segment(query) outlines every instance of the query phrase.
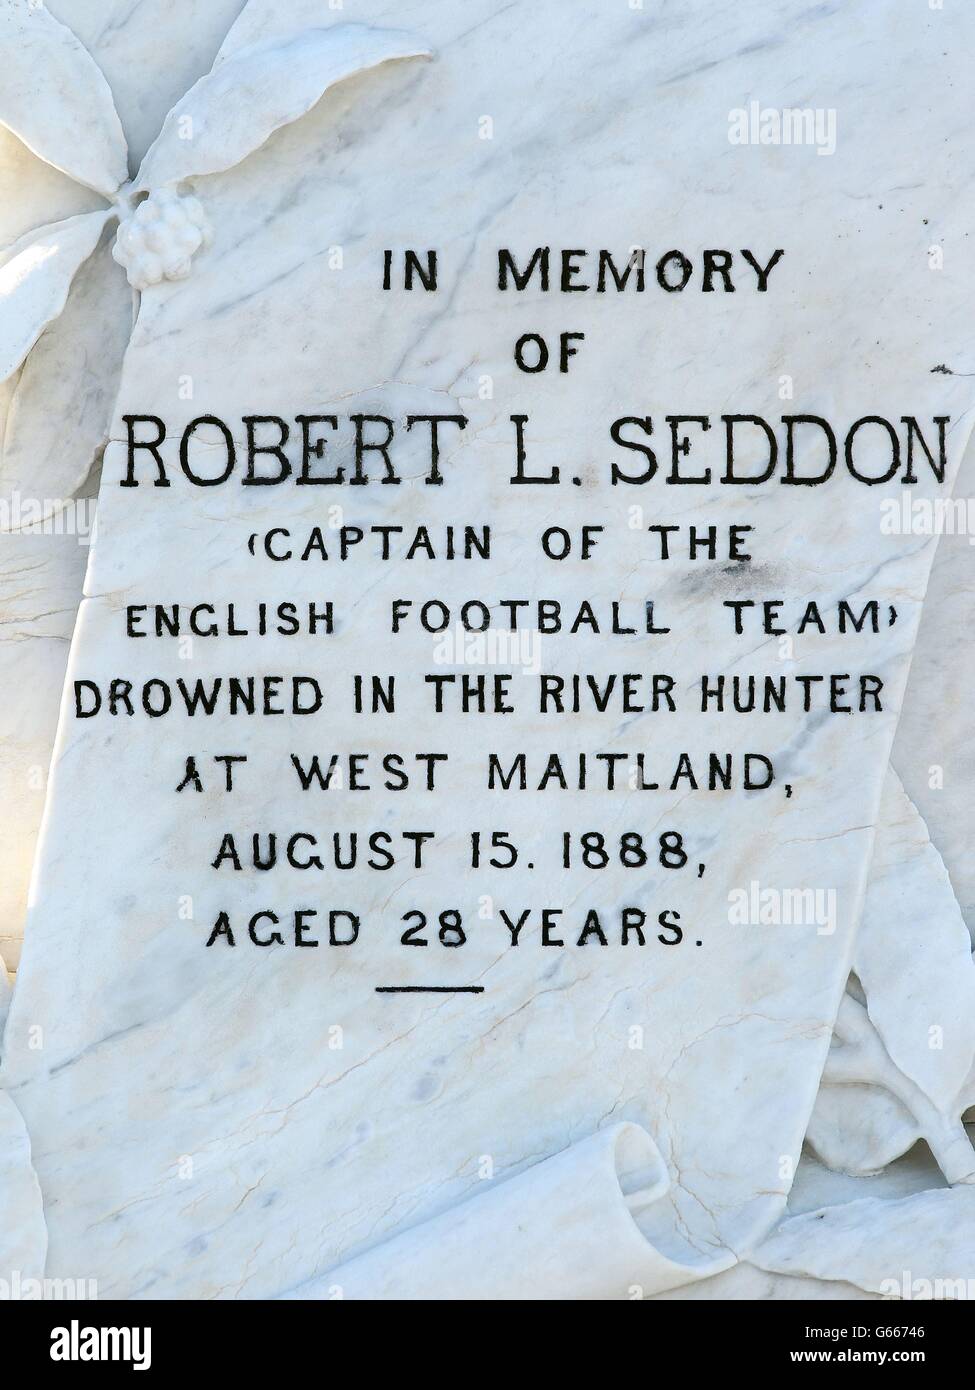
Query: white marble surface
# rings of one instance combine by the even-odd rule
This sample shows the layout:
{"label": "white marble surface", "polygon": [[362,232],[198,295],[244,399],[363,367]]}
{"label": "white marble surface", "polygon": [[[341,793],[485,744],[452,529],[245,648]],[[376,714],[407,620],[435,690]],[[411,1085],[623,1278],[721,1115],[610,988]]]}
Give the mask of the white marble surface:
{"label": "white marble surface", "polygon": [[[763,1273],[719,1275],[720,1281],[807,1278],[870,1292],[839,1203],[835,1256],[807,1246],[808,1217],[792,1216],[778,1232],[850,968],[866,945],[855,940],[890,750],[934,546],[879,531],[877,491],[839,477],[817,490],[605,487],[606,425],[620,413],[806,410],[847,424],[862,413],[952,415],[951,470],[964,452],[971,398],[969,189],[953,184],[952,154],[968,123],[962,59],[975,18],[872,4],[876,21],[788,4],[632,10],[541,4],[377,4],[324,20],[406,30],[436,58],[393,63],[343,82],[239,165],[191,184],[215,232],[184,280],[147,285],[124,366],[101,489],[99,526],[68,679],[326,671],[330,713],[313,721],[74,720],[64,707],[22,968],[5,1037],[3,1081],[25,1122],[47,1207],[48,1272],[89,1270],[106,1296],[223,1297],[315,1293],[361,1255],[378,1275],[365,1297],[402,1279],[397,1240],[422,1250],[426,1220],[469,1220],[621,1121],[640,1128],[666,1176],[632,1228],[610,1181],[609,1208],[634,1245],[608,1247],[597,1203],[552,1228],[573,1269],[606,1270],[603,1287],[570,1288],[567,1297],[613,1296],[651,1260],[647,1295],[677,1287],[661,1269],[711,1271],[764,1250]],[[875,671],[890,697],[882,717],[582,717],[564,725],[529,713],[530,676],[514,683],[524,711],[514,724],[431,714],[405,674],[433,661],[431,638],[363,639],[400,595],[658,602],[675,630],[667,640],[545,638],[543,670],[674,672],[681,691],[703,672]],[[159,413],[174,432],[195,415],[356,411],[467,413],[469,429],[444,452],[445,488],[423,488],[418,440],[402,441],[403,486],[327,490],[352,525],[493,522],[498,559],[491,565],[260,567],[241,548],[255,526],[309,527],[325,510],[316,489],[119,490],[124,413]],[[546,950],[529,937],[513,952],[495,916],[435,969],[445,980],[482,982],[485,994],[455,999],[376,998],[376,983],[422,981],[432,965],[395,948],[395,921],[410,906],[475,908],[485,896],[511,909],[534,903],[598,908],[679,906],[694,927],[680,948]],[[644,751],[659,762],[675,747],[745,749],[769,749],[797,794],[550,793],[521,800],[474,791],[485,748]],[[767,293],[499,296],[494,250],[542,245],[700,251],[711,245],[787,250]],[[326,875],[323,888],[292,870],[224,877],[207,868],[224,832],[419,828],[437,833],[437,855],[418,873]],[[334,639],[197,642],[185,664],[162,642],[126,642],[120,624],[126,602],[283,599],[333,599],[343,619]],[[913,811],[889,792],[872,888],[883,933],[886,898],[940,892],[939,952],[915,984],[938,990],[936,1022],[966,1028],[960,917],[943,869]],[[208,17],[184,86],[160,75],[150,122],[130,56],[154,42],[136,5],[106,27],[88,3],[51,6],[102,59],[134,155],[142,155],[162,121],[219,42]],[[446,750],[445,797],[299,796],[287,780],[289,752]],[[351,953],[202,949],[217,910],[350,900],[371,928]],[[810,599],[870,598],[898,607],[899,623],[863,640],[805,636],[785,664],[773,639],[731,637],[719,606],[725,596],[781,597],[792,622]],[[562,827],[628,829],[683,828],[703,879],[560,871],[553,842]],[[756,562],[745,575],[690,564],[654,565],[625,508],[639,501],[650,519],[754,523]],[[889,999],[885,952],[875,954],[877,1022],[891,1060],[957,1127],[970,1058],[965,1040],[920,1061],[898,1029],[915,997]],[[837,151],[728,144],[727,113],[757,93],[764,102],[837,108]],[[736,927],[727,921],[728,888],[753,882],[835,890],[837,929]],[[506,487],[511,413],[531,415],[538,460],[578,469],[582,481],[529,499]],[[509,352],[522,331],[587,333],[571,379],[518,376]],[[383,247],[437,246],[443,271],[438,295],[384,296],[377,287]],[[175,796],[183,758],[248,749],[255,768],[237,795]],[[529,852],[533,872],[465,876],[457,865],[467,831],[504,825]],[[251,2],[219,60],[288,39],[317,7]],[[400,713],[373,725],[338,711],[349,674],[372,668],[404,677]],[[536,558],[535,530],[601,523],[614,562],[547,564]],[[862,1209],[864,1230],[883,1224],[883,1201]],[[930,243],[948,247],[943,271],[929,269]],[[794,407],[777,396],[783,374],[795,382]]]}
{"label": "white marble surface", "polygon": [[931,1191],[896,1200],[860,1199],[786,1220],[756,1255],[756,1262],[775,1273],[809,1275],[820,1280],[844,1280],[867,1292],[908,1300],[938,1298],[970,1299],[972,1291],[972,1228],[975,1217],[975,1191],[969,1185]]}
{"label": "white marble surface", "polygon": [[47,1244],[47,1236],[41,1191],[31,1161],[30,1142],[23,1119],[13,1100],[7,1094],[0,1094],[0,1260],[5,1288],[11,1287],[16,1280],[39,1280],[44,1274]]}
{"label": "white marble surface", "polygon": [[[0,954],[12,971],[18,964],[34,851],[43,813],[63,676],[88,554],[76,535],[19,534],[0,536],[0,585],[4,619],[0,629],[0,681],[5,692],[0,759],[0,800],[4,809],[0,887]],[[94,502],[89,498],[78,512],[78,517],[94,518]]]}
{"label": "white marble surface", "polygon": [[975,661],[968,636],[974,607],[972,538],[975,533],[975,449],[968,447],[956,483],[954,499],[964,507],[964,522],[933,540],[936,550],[914,661],[891,759],[922,816],[946,865],[960,907],[971,932],[975,930],[975,863],[970,849],[973,826],[971,790],[975,776],[975,736],[970,695]]}

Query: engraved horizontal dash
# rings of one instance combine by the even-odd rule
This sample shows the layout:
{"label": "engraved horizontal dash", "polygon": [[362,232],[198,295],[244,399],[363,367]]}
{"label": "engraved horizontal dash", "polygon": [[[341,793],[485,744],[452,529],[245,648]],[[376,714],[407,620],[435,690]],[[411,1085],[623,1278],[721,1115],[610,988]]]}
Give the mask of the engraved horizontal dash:
{"label": "engraved horizontal dash", "polygon": [[375,992],[386,994],[409,993],[437,993],[441,994],[460,993],[478,994],[484,992],[484,987],[475,985],[465,986],[425,986],[411,985],[409,986],[388,986],[376,987]]}

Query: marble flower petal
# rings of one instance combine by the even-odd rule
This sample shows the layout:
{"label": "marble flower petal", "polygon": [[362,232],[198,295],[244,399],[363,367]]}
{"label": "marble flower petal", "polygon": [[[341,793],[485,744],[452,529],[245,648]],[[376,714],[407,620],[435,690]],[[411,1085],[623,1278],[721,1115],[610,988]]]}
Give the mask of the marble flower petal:
{"label": "marble flower petal", "polygon": [[114,214],[110,208],[102,211],[81,214],[44,227],[21,238],[10,250],[0,272],[0,381],[5,381],[22,363],[48,324],[62,313],[73,281],[78,270],[94,251],[106,223]]}
{"label": "marble flower petal", "polygon": [[92,57],[70,29],[59,22],[43,4],[33,4],[28,0],[0,0],[0,122],[14,132],[37,156],[82,184],[110,197],[128,177],[127,145],[108,83]]}
{"label": "marble flower petal", "polygon": [[939,854],[930,841],[925,824],[892,770],[887,778],[881,803],[881,814],[864,911],[855,949],[855,970],[865,990],[869,1014],[896,1066],[923,1090],[941,1112],[949,1111],[971,1068],[975,1045],[975,966],[972,961],[970,937]]}
{"label": "marble flower petal", "polygon": [[971,1283],[973,1238],[975,1234],[975,1191],[970,1187],[931,1190],[896,1201],[868,1198],[810,1212],[784,1221],[748,1259],[760,1268],[779,1273],[845,1281],[872,1292],[905,1298],[970,1297]]}
{"label": "marble flower petal", "polygon": [[304,30],[284,40],[258,43],[241,48],[197,82],[168,115],[159,136],[146,155],[136,183],[140,191],[231,168],[261,146],[274,131],[297,120],[311,109],[330,87],[349,76],[394,59],[431,56],[427,47],[406,32],[356,25]]}
{"label": "marble flower petal", "polygon": [[[25,363],[11,401],[0,456],[0,496],[9,497],[15,493],[43,500],[44,514],[51,514],[79,488],[107,437],[111,411],[132,324],[132,295],[120,270],[103,246],[80,268],[62,314],[42,334]],[[72,440],[70,450],[64,447],[65,438]]]}

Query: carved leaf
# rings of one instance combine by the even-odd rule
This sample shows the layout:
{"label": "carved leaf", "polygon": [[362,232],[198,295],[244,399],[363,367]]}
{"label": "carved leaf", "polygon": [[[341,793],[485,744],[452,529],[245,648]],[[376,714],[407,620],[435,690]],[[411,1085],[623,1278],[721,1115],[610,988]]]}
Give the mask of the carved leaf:
{"label": "carved leaf", "polygon": [[72,31],[55,19],[45,5],[23,0],[0,0],[0,122],[11,130],[41,159],[105,196],[111,196],[128,177],[127,145],[109,87],[97,64]]}
{"label": "carved leaf", "polygon": [[9,408],[0,460],[0,495],[7,497],[16,492],[44,502],[43,515],[51,514],[80,487],[105,440],[118,387],[122,361],[132,328],[132,297],[123,274],[103,246],[79,271],[63,313],[45,330],[24,365]]}
{"label": "carved leaf", "polygon": [[975,973],[967,931],[942,862],[931,843],[922,819],[892,770],[887,772],[872,863],[854,957],[855,974],[842,1000],[820,1090],[807,1133],[809,1143],[824,1162],[836,1170],[861,1175],[876,1173],[924,1138],[950,1182],[971,1182],[975,1176],[975,1155],[959,1119],[965,1107],[965,1084],[975,1051]]}
{"label": "carved leaf", "polygon": [[11,983],[3,957],[0,955],[0,1043],[2,1043],[3,1032],[10,1003],[12,991]]}
{"label": "carved leaf", "polygon": [[975,1191],[969,1188],[930,1190],[897,1200],[864,1198],[810,1212],[785,1220],[748,1259],[762,1269],[784,1274],[850,1283],[868,1291],[899,1298],[970,1298],[972,1290],[972,1231],[975,1218]]}
{"label": "carved leaf", "polygon": [[883,833],[878,832],[864,913],[855,948],[855,970],[866,993],[868,1013],[897,1068],[918,1085],[941,1112],[950,1110],[971,1068],[975,1050],[975,966],[972,961],[970,937],[941,858],[930,841],[923,821],[892,771],[885,784],[881,810]]}
{"label": "carved leaf", "polygon": [[39,1279],[43,1274],[47,1248],[47,1233],[39,1184],[32,1165],[30,1143],[25,1123],[7,1091],[0,1091],[0,1271],[9,1279],[8,1271],[20,1271],[22,1278]]}
{"label": "carved leaf", "polygon": [[290,0],[286,7],[277,0],[247,0],[237,18],[231,26],[214,61],[214,69],[236,52],[260,42],[290,40],[302,32],[322,27],[323,5],[322,0]]}
{"label": "carved leaf", "polygon": [[63,311],[72,282],[78,270],[95,249],[102,231],[113,212],[109,210],[86,213],[49,225],[22,238],[11,247],[0,271],[0,381],[5,381],[21,364],[47,325]]}
{"label": "carved leaf", "polygon": [[[873,1176],[907,1151],[922,1137],[919,1121],[908,1105],[916,1090],[895,1068],[868,1014],[860,982],[852,976],[840,1004],[834,1028],[834,1034],[806,1138],[813,1151],[830,1169],[856,1176]],[[899,1099],[889,1088],[893,1084],[904,1088],[904,1098]]]}
{"label": "carved leaf", "polygon": [[169,113],[159,136],[146,155],[135,186],[143,191],[231,168],[261,146],[274,131],[300,118],[313,107],[330,87],[354,74],[392,60],[430,56],[428,48],[407,33],[358,25],[341,25],[328,28],[311,28],[282,39],[262,41],[241,48],[215,65],[211,73],[201,78]]}
{"label": "carved leaf", "polygon": [[905,1106],[892,1095],[878,1086],[865,1083],[842,1085],[825,1083],[818,1094],[806,1137],[808,1143],[822,1163],[833,1171],[854,1176],[873,1176],[910,1150],[920,1139],[918,1125]]}

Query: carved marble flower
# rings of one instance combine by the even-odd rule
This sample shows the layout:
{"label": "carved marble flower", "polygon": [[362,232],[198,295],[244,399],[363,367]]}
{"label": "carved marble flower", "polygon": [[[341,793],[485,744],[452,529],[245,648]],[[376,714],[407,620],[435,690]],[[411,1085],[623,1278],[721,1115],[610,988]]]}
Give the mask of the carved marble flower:
{"label": "carved marble flower", "polygon": [[123,267],[133,288],[141,291],[166,279],[173,281],[188,278],[192,260],[196,252],[211,245],[213,238],[212,230],[199,200],[192,196],[182,197],[172,189],[162,189],[137,206],[132,215],[121,222],[112,253],[114,260]]}
{"label": "carved marble flower", "polygon": [[116,263],[123,268],[134,292],[189,275],[194,256],[212,244],[212,233],[201,201],[181,188],[185,182],[234,167],[262,145],[274,131],[301,118],[338,81],[392,59],[431,56],[410,34],[358,25],[318,26],[322,6],[299,0],[283,8],[274,0],[250,0],[228,35],[210,71],[172,108],[135,178],[129,182],[128,147],[106,78],[79,39],[37,0],[0,0],[0,121],[44,161],[105,198],[108,207],[38,228],[0,254],[0,382],[13,384],[4,433],[0,491],[66,499],[83,481],[104,439],[123,356],[133,324],[133,308]]}

